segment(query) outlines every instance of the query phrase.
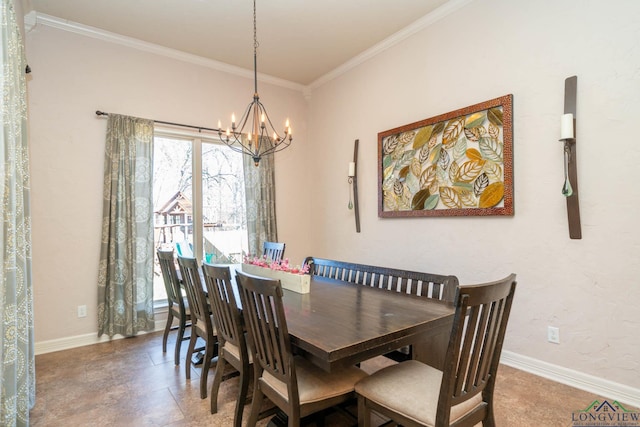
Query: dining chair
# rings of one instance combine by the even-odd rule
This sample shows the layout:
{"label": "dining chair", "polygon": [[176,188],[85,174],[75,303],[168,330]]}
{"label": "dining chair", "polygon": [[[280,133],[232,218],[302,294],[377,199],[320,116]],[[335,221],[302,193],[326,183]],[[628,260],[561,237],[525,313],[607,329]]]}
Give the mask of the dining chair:
{"label": "dining chair", "polygon": [[189,305],[192,317],[191,337],[186,358],[186,378],[190,380],[192,359],[196,343],[198,337],[202,338],[205,342],[203,363],[200,378],[200,395],[202,399],[207,398],[207,381],[211,360],[217,353],[217,333],[212,320],[211,313],[200,275],[199,267],[195,258],[178,256],[178,261],[185,291]]}
{"label": "dining chair", "polygon": [[443,370],[412,360],[393,365],[376,372],[356,384],[356,392],[358,396],[358,427],[369,427],[372,410],[405,427],[420,426],[474,426],[481,422],[485,426],[495,426],[493,410],[493,394],[502,346],[516,285],[515,274],[501,280],[484,284],[459,287],[456,293],[455,304],[456,309],[446,356],[446,363]]}
{"label": "dining chair", "polygon": [[263,244],[263,256],[272,261],[277,262],[281,261],[284,255],[285,247],[285,243],[271,242],[265,241]]}
{"label": "dining chair", "polygon": [[218,266],[205,263],[202,267],[206,287],[218,334],[219,352],[214,379],[211,389],[211,414],[217,413],[217,400],[219,388],[222,381],[226,363],[230,364],[239,372],[240,384],[234,417],[234,427],[241,427],[244,406],[247,396],[252,361],[248,353],[241,313],[238,306],[231,278],[229,266]]}
{"label": "dining chair", "polygon": [[254,384],[250,415],[247,426],[251,427],[255,426],[265,396],[288,416],[288,427],[298,427],[302,418],[352,399],[354,395],[354,384],[368,374],[354,366],[327,372],[300,356],[293,357],[283,302],[283,290],[279,280],[273,280],[245,274],[237,270],[236,281],[239,288],[245,323],[249,337],[249,345],[254,363]]}
{"label": "dining chair", "polygon": [[157,255],[161,270],[166,291],[168,308],[167,313],[167,320],[164,331],[162,346],[163,352],[166,352],[167,340],[170,330],[176,328],[172,326],[174,318],[178,320],[177,333],[175,348],[175,365],[179,365],[180,361],[181,344],[183,340],[188,340],[191,338],[184,336],[186,328],[191,326],[191,314],[188,306],[185,302],[181,291],[180,282],[177,275],[173,250],[165,250],[157,249]]}

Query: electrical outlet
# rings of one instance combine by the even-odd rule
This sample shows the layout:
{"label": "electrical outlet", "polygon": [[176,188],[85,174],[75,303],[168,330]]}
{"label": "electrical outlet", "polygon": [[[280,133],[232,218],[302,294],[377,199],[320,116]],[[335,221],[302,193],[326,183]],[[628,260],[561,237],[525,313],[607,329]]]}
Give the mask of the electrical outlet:
{"label": "electrical outlet", "polygon": [[548,342],[559,344],[560,342],[559,328],[550,326],[548,326]]}
{"label": "electrical outlet", "polygon": [[87,306],[85,305],[81,305],[77,307],[77,314],[79,318],[82,318],[87,316]]}

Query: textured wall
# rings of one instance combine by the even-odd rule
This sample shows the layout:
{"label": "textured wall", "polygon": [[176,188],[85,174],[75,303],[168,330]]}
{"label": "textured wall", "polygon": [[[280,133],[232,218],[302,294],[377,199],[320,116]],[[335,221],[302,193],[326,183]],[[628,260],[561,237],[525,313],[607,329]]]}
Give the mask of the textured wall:
{"label": "textured wall", "polygon": [[[640,148],[635,135],[640,108],[640,3],[630,0],[613,2],[553,0],[530,2],[503,0],[476,0],[417,34],[312,92],[310,137],[314,152],[314,174],[323,185],[317,189],[311,205],[315,255],[457,275],[463,284],[496,279],[515,271],[519,284],[505,346],[507,350],[631,386],[640,387],[640,347],[637,336],[640,325],[637,304],[640,299],[639,233],[636,220],[640,202],[639,180]],[[514,96],[515,217],[384,219],[377,218],[377,133],[510,93]],[[578,164],[583,240],[569,240],[565,201],[560,192],[563,180],[562,144],[558,142],[560,116],[563,112],[564,78],[578,74]],[[356,138],[360,139],[359,185],[363,233],[355,234],[352,214],[345,208],[348,198],[346,172]],[[547,324],[560,327],[561,345],[550,344],[546,341]]]}

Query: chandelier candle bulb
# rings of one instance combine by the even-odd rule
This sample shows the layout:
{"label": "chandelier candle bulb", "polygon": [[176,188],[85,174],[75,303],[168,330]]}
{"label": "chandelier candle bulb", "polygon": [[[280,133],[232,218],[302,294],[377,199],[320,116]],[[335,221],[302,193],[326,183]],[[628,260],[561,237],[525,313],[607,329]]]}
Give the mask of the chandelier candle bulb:
{"label": "chandelier candle bulb", "polygon": [[574,131],[573,114],[568,113],[561,116],[561,136],[560,140],[574,139]]}

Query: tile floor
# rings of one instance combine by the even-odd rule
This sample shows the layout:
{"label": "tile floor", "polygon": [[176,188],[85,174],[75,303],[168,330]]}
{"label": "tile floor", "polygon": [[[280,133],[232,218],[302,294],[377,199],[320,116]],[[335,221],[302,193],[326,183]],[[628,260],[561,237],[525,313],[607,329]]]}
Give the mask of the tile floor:
{"label": "tile floor", "polygon": [[[185,380],[184,363],[177,367],[173,364],[174,333],[170,336],[167,353],[163,354],[161,347],[162,337],[161,332],[63,351],[36,356],[36,404],[30,413],[32,426],[231,426],[238,381],[237,377],[223,382],[220,391],[217,415],[210,414],[209,399],[201,400],[199,396],[199,367],[192,368],[191,380]],[[589,405],[597,396],[505,366],[500,366],[495,395],[497,425],[510,427],[527,426],[571,426],[571,413]],[[326,427],[350,426],[354,423],[342,414],[336,413],[327,417]],[[386,361],[383,357],[362,364],[364,369],[374,370]],[[269,422],[263,419],[258,425],[264,427]],[[250,404],[244,408],[247,420]],[[211,370],[209,377],[209,386],[214,376]],[[183,347],[183,359],[186,352],[186,341]]]}

